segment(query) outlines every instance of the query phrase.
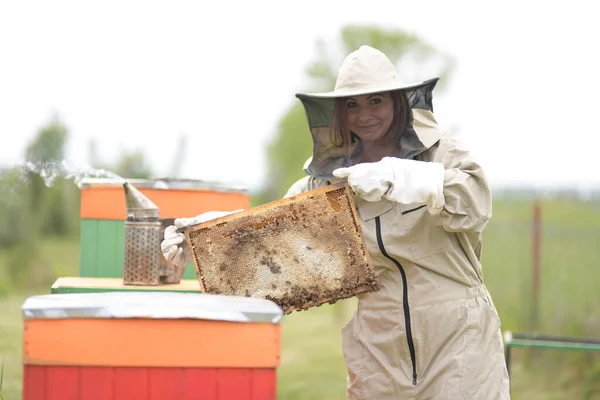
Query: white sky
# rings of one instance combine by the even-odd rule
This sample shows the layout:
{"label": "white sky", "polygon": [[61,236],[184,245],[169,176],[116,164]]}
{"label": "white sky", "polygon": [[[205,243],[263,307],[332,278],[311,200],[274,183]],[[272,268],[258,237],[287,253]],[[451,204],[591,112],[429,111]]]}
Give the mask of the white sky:
{"label": "white sky", "polygon": [[0,1],[0,166],[10,166],[20,161],[28,141],[56,112],[71,130],[67,160],[78,165],[88,163],[88,142],[95,137],[101,158],[112,162],[122,149],[143,149],[149,157],[158,176],[168,173],[180,133],[189,136],[184,171],[186,177],[230,182],[254,188],[265,178],[264,148],[282,114],[295,99],[293,93],[305,89],[304,68],[316,55],[314,41],[319,37],[333,42],[342,26],[356,23],[406,29],[456,58],[457,70],[445,95],[433,98],[437,117],[442,127],[456,129],[484,166],[494,185],[512,184],[546,186],[600,187],[597,159],[600,130],[597,125],[600,63],[598,55],[600,28],[592,1],[547,2],[523,1],[482,2],[478,1],[324,1],[274,2],[258,1],[217,1],[101,1]]}

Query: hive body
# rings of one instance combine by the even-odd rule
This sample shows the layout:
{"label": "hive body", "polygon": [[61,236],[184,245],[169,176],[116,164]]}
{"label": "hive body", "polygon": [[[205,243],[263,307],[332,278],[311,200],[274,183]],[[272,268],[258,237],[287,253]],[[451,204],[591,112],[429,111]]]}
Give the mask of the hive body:
{"label": "hive body", "polygon": [[55,294],[29,297],[23,305],[23,400],[232,400],[276,400],[276,369],[280,362],[281,308],[265,300],[189,293],[146,292]]}

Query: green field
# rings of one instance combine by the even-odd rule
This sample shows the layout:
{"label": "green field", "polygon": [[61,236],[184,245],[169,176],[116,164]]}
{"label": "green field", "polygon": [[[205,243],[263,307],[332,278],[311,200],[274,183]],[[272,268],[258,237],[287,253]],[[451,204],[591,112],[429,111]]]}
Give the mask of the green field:
{"label": "green field", "polygon": [[[532,250],[531,225],[532,205],[529,200],[497,200],[494,206],[494,218],[486,230],[483,256],[485,279],[502,319],[503,329],[519,332],[534,331],[547,334],[600,338],[600,204],[567,200],[542,201],[541,272],[538,322],[534,328],[531,321],[532,301]],[[340,346],[339,330],[352,314],[355,300],[348,301],[290,315],[283,322],[282,364],[278,370],[278,398],[287,400],[314,399],[323,400],[344,399],[345,371]],[[20,307],[29,295],[49,292],[49,286],[57,276],[76,275],[79,258],[79,243],[77,239],[54,239],[43,242],[39,250],[43,261],[30,278],[31,284],[27,290],[16,290],[6,284],[6,263],[11,255],[0,251],[0,360],[4,359],[4,378],[0,393],[5,400],[21,399],[21,323]],[[600,354],[552,350],[527,350],[515,349],[511,371],[513,399],[600,399]]]}

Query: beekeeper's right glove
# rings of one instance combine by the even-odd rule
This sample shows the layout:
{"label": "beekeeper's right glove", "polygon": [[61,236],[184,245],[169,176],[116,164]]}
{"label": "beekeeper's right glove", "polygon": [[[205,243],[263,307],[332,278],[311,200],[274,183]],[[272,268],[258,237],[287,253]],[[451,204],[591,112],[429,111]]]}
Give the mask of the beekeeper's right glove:
{"label": "beekeeper's right glove", "polygon": [[427,204],[430,214],[440,214],[446,204],[443,192],[445,171],[444,165],[438,162],[428,162],[392,157],[384,157],[379,162],[357,164],[350,167],[340,168],[333,171],[333,175],[338,178],[347,178],[348,184],[356,194],[368,201],[376,202],[383,199],[404,204]]}
{"label": "beekeeper's right glove", "polygon": [[195,225],[217,218],[241,211],[241,209],[233,211],[210,211],[191,218],[181,218],[175,219],[174,224],[165,228],[164,235],[164,239],[161,244],[161,250],[166,260],[171,263],[179,267],[187,265],[191,260],[191,254],[183,233],[176,230]]}

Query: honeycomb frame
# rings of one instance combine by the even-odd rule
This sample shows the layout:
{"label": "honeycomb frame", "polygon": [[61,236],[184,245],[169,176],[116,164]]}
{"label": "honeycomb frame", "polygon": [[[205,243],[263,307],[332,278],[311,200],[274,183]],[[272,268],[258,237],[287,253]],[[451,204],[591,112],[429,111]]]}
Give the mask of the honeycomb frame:
{"label": "honeycomb frame", "polygon": [[379,290],[381,285],[373,269],[369,253],[365,245],[350,188],[344,183],[338,183],[265,204],[186,228],[184,232],[190,249],[198,280],[203,293],[264,298],[277,303],[286,314],[349,298],[362,293]]}

